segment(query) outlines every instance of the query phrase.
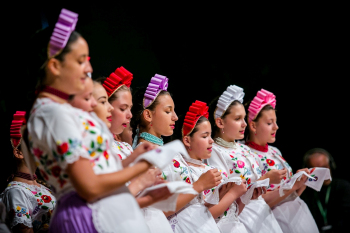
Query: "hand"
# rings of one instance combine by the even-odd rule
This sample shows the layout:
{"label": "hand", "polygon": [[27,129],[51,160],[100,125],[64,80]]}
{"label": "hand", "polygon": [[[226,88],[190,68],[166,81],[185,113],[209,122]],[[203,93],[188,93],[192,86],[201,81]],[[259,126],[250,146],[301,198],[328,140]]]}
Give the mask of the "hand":
{"label": "hand", "polygon": [[[151,168],[147,170],[147,171],[136,178],[135,177],[135,181],[139,182],[143,187],[143,189],[151,186],[157,184],[161,183],[162,180],[160,176],[161,174],[161,170],[157,168]],[[133,180],[132,181],[133,183]]]}
{"label": "hand", "polygon": [[252,198],[251,198],[252,200],[256,199],[261,195],[264,193],[266,193],[266,188],[262,187],[257,187],[259,188],[255,188],[253,192]]}
{"label": "hand", "polygon": [[[306,187],[305,182],[306,182],[308,178],[307,176],[303,174],[300,179],[300,180],[295,182],[292,189],[296,191],[299,190],[302,192],[305,188]],[[303,169],[299,169],[297,172],[297,173],[301,171],[303,171],[307,173],[307,174],[311,174],[310,173],[309,169],[305,168]]]}
{"label": "hand", "polygon": [[148,197],[147,198],[149,199],[149,203],[152,204],[157,202],[160,201],[164,200],[168,198],[173,194],[171,193],[170,193],[167,187],[163,187],[158,189],[150,191],[143,197],[142,198]]}
{"label": "hand", "polygon": [[193,187],[197,192],[201,192],[208,189],[212,188],[220,184],[221,182],[222,177],[221,176],[221,172],[219,172],[217,168],[213,168],[215,169],[208,170],[206,173],[202,174],[196,182],[194,182]]}
{"label": "hand", "polygon": [[230,182],[228,183],[227,183],[221,186],[219,190],[219,199],[220,201],[230,189],[234,186],[234,182]]}
{"label": "hand", "polygon": [[269,183],[272,184],[279,184],[284,177],[285,177],[287,173],[287,169],[285,168],[284,168],[280,170],[276,169],[273,169],[266,173],[267,177],[268,178],[270,179]]}
{"label": "hand", "polygon": [[228,192],[236,193],[238,196],[242,196],[247,191],[247,187],[246,183],[247,183],[245,179],[242,179],[242,183],[239,185],[236,184],[232,182],[229,182],[234,184],[234,185]]}

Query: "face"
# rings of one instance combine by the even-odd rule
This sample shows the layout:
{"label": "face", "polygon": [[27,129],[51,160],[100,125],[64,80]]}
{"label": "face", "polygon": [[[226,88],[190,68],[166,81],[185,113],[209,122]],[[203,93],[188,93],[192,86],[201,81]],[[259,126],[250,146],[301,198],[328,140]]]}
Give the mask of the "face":
{"label": "face", "polygon": [[197,131],[190,137],[191,136],[186,136],[188,139],[188,145],[184,142],[188,149],[189,147],[188,152],[191,157],[195,159],[205,159],[210,158],[212,149],[213,138],[212,140],[211,135],[211,125],[209,121],[205,121],[195,126],[197,127]]}
{"label": "face", "polygon": [[94,83],[93,97],[96,99],[97,103],[93,110],[96,114],[102,121],[106,123],[107,127],[110,128],[111,126],[111,111],[113,111],[113,108],[108,101],[108,98],[107,93],[103,86],[102,85],[98,83]]}
{"label": "face", "polygon": [[174,110],[174,104],[173,100],[170,95],[160,95],[162,96],[158,96],[158,103],[155,109],[152,113],[152,119],[150,133],[154,134],[154,135],[159,137],[162,136],[171,136],[173,133],[175,127],[175,123],[178,119],[178,118]]}
{"label": "face", "polygon": [[272,110],[267,110],[262,112],[261,116],[257,122],[256,123],[256,133],[255,137],[257,141],[261,144],[271,143],[275,142],[276,138],[276,132],[278,128],[276,114],[275,115],[275,110],[271,109]]}
{"label": "face", "polygon": [[97,104],[96,100],[95,99],[92,94],[93,94],[93,82],[91,78],[90,78],[86,80],[86,82],[85,89],[81,92],[75,95],[73,99],[70,102],[70,104],[74,107],[79,108],[85,111],[89,112],[93,111],[93,109]]}
{"label": "face", "polygon": [[111,122],[111,127],[110,129],[113,134],[121,134],[123,131],[127,126],[129,124],[132,117],[131,111],[132,105],[132,96],[130,92],[126,90],[122,90],[117,93],[116,92],[117,97],[118,98],[111,103],[113,107]]}
{"label": "face", "polygon": [[231,106],[229,110],[230,112],[225,117],[222,121],[223,123],[223,129],[220,130],[225,132],[222,135],[223,139],[227,141],[232,142],[235,140],[239,140],[244,138],[244,135],[245,129],[247,125],[244,119],[246,115],[246,113],[243,105],[241,104],[236,104],[232,106]]}
{"label": "face", "polygon": [[310,157],[309,161],[310,167],[319,167],[330,168],[329,163],[328,157],[325,155],[320,153],[316,153],[311,156]]}
{"label": "face", "polygon": [[133,141],[132,135],[133,133],[132,134],[132,129],[129,123],[128,122],[127,126],[120,135],[119,135],[122,142],[126,142],[130,145],[132,145]]}
{"label": "face", "polygon": [[78,40],[71,44],[71,51],[65,55],[63,62],[59,62],[58,69],[59,73],[57,73],[57,77],[56,81],[58,85],[62,87],[63,91],[64,89],[67,94],[76,94],[84,90],[86,81],[89,78],[87,74],[93,71],[90,63],[88,60],[88,56],[89,52],[88,45],[84,38],[80,37],[79,36]]}

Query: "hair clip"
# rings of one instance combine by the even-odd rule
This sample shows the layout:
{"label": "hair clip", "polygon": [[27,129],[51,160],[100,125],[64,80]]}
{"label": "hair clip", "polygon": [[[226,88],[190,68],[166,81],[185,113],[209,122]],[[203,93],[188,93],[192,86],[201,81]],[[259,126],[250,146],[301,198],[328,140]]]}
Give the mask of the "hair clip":
{"label": "hair clip", "polygon": [[222,116],[225,112],[231,103],[236,100],[240,102],[241,103],[243,103],[243,98],[245,94],[243,91],[243,88],[239,87],[235,85],[231,85],[229,86],[228,86],[226,92],[225,90],[221,96],[220,96],[218,101],[217,106],[214,112],[214,119],[215,119]]}
{"label": "hair clip", "polygon": [[131,73],[122,66],[118,68],[114,71],[114,72],[110,74],[108,78],[104,81],[102,85],[106,89],[108,96],[109,97],[110,97],[123,85],[130,87],[132,79],[133,79],[133,74]]}
{"label": "hair clip", "polygon": [[21,133],[21,126],[27,123],[26,122],[25,116],[26,112],[24,111],[15,111],[17,112],[13,115],[13,119],[10,128],[10,140],[13,147],[15,149],[18,147],[21,141],[22,136]]}
{"label": "hair clip", "polygon": [[57,22],[53,31],[52,35],[50,39],[48,51],[48,58],[50,58],[56,56],[66,45],[71,33],[75,30],[76,25],[78,18],[78,14],[63,8],[60,14]]}
{"label": "hair clip", "polygon": [[201,116],[208,118],[209,115],[208,110],[209,108],[205,102],[202,102],[197,100],[189,107],[189,111],[186,113],[182,129],[182,135],[185,136],[189,135],[191,133],[195,126],[198,120]]}
{"label": "hair clip", "polygon": [[144,109],[145,109],[151,105],[157,97],[158,95],[162,90],[167,91],[168,85],[168,78],[165,76],[157,74],[155,74],[155,76],[151,78],[151,80],[148,86],[144,95],[143,104]]}
{"label": "hair clip", "polygon": [[276,103],[275,95],[267,90],[261,89],[261,90],[257,92],[257,94],[251,102],[248,109],[249,115],[249,122],[255,119],[258,114],[264,106],[269,104],[270,105],[275,109]]}

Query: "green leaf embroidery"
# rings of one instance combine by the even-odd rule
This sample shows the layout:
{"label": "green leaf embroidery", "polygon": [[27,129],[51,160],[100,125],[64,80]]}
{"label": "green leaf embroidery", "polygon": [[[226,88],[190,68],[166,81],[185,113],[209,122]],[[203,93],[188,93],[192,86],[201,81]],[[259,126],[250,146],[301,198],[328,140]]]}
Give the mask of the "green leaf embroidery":
{"label": "green leaf embroidery", "polygon": [[96,134],[96,132],[91,130],[89,132],[92,134]]}
{"label": "green leaf embroidery", "polygon": [[235,170],[235,173],[240,174],[238,173],[242,173],[238,170]]}
{"label": "green leaf embroidery", "polygon": [[69,144],[72,144],[72,140],[70,139],[68,139]]}
{"label": "green leaf embroidery", "polygon": [[99,163],[98,165],[102,170],[103,168]]}
{"label": "green leaf embroidery", "polygon": [[66,154],[67,155],[71,155],[72,154],[69,150]]}
{"label": "green leaf embroidery", "polygon": [[224,214],[225,217],[227,215],[227,211],[225,211]]}
{"label": "green leaf embroidery", "polygon": [[46,206],[42,205],[41,208],[47,210],[49,208]]}
{"label": "green leaf embroidery", "polygon": [[104,151],[100,148],[98,148],[97,151],[98,152],[102,153]]}
{"label": "green leaf embroidery", "polygon": [[94,141],[92,141],[90,147],[93,148],[94,148]]}

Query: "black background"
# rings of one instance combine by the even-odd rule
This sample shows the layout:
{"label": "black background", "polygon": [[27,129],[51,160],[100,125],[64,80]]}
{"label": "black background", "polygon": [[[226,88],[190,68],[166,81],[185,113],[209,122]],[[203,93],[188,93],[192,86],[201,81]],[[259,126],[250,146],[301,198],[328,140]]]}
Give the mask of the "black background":
{"label": "black background", "polygon": [[62,3],[39,4],[26,6],[22,4],[4,9],[2,33],[3,49],[3,74],[1,86],[1,145],[3,149],[0,171],[1,184],[5,183],[10,172],[11,154],[9,138],[9,130],[13,113],[17,110],[25,110],[29,84],[36,82],[26,71],[25,66],[31,58],[31,54],[27,52],[26,43],[29,37],[42,27],[41,20],[43,16],[49,25],[55,24],[61,9],[66,8],[79,14],[76,30],[82,34],[89,44],[91,61],[94,70],[93,77],[107,76],[118,67],[123,66],[134,74],[131,88],[146,86],[153,75],[157,73],[169,77],[169,90],[173,95],[177,115],[184,114],[194,100],[200,100],[208,103],[226,89],[228,85],[237,85],[245,89],[245,102],[251,100],[262,87],[276,94],[278,124],[280,128],[277,133],[274,145],[280,149],[283,155],[295,171],[301,167],[303,154],[310,148],[321,147],[329,151],[333,156],[337,165],[336,175],[350,181],[348,170],[348,120],[349,38],[348,34],[349,28],[342,5],[306,5],[280,5],[252,4],[244,6],[231,4],[207,3],[194,4],[175,2],[163,4],[127,2],[104,4],[96,1],[92,3],[83,2],[66,4]]}

